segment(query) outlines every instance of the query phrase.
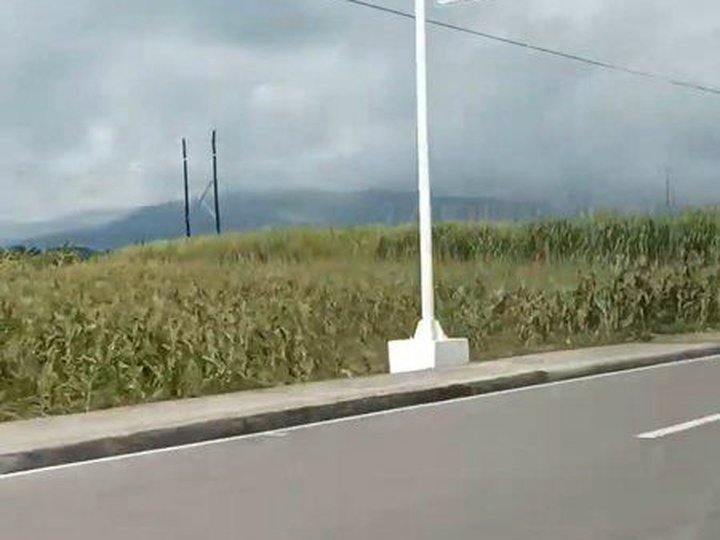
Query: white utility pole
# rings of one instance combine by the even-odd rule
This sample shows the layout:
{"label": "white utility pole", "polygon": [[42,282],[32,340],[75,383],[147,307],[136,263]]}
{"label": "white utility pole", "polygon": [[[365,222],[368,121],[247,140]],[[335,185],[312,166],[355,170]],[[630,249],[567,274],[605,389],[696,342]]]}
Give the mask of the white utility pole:
{"label": "white utility pole", "polygon": [[435,318],[434,305],[432,226],[431,193],[429,164],[428,89],[427,71],[426,6],[425,0],[415,0],[416,50],[417,131],[418,186],[419,200],[419,216],[422,318],[418,328],[418,335],[434,340],[442,332]]}
{"label": "white utility pole", "polygon": [[[435,317],[433,271],[432,220],[429,154],[428,101],[427,51],[427,33],[426,0],[415,0],[416,69],[417,81],[417,136],[419,215],[422,316],[413,339],[390,342],[388,346],[390,369],[391,373],[398,373],[461,365],[469,362],[469,345],[467,339],[448,339]],[[441,5],[459,3],[465,0],[436,0]]]}

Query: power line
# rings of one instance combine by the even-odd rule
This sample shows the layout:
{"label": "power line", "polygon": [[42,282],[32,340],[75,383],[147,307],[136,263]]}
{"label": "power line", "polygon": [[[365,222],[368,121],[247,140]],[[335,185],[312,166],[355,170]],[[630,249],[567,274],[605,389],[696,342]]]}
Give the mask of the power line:
{"label": "power line", "polygon": [[[537,45],[527,42],[496,35],[433,19],[427,19],[428,24],[487,39],[561,58],[601,68],[620,72],[667,83],[676,86],[701,92],[720,95],[720,89],[710,86],[697,84],[668,76],[627,67],[617,64],[593,59]],[[414,14],[362,0],[341,0],[349,3],[369,8],[410,19],[415,19]]]}

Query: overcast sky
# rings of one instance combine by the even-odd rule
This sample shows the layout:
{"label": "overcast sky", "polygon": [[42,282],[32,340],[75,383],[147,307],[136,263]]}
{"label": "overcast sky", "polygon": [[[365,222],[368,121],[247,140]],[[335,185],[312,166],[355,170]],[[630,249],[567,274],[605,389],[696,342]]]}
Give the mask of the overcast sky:
{"label": "overcast sky", "polygon": [[[331,0],[4,0],[0,4],[0,190],[0,221],[40,220],[87,210],[152,204],[182,197],[180,137],[189,137],[193,191],[200,192],[210,170],[209,133],[218,128],[223,188],[314,187],[336,189],[415,188],[413,21]],[[430,85],[433,184],[436,192],[532,197],[572,192],[602,195],[663,197],[664,167],[672,166],[680,201],[720,201],[720,98],[582,65],[442,29],[430,29]],[[431,11],[433,17],[477,29],[709,85],[720,85],[720,4],[713,0],[491,0]],[[412,0],[375,0],[383,6],[411,10]]]}

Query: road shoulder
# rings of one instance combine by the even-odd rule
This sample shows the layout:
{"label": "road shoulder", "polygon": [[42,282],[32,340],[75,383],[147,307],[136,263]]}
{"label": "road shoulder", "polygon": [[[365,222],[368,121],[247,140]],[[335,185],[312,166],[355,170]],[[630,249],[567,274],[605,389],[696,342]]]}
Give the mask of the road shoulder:
{"label": "road shoulder", "polygon": [[410,406],[441,401],[613,372],[700,358],[720,354],[720,344],[696,339],[691,342],[634,344],[538,354],[479,363],[451,370],[390,376],[386,375],[292,386],[179,401],[164,402],[88,413],[0,424],[0,474],[4,474],[243,435]]}

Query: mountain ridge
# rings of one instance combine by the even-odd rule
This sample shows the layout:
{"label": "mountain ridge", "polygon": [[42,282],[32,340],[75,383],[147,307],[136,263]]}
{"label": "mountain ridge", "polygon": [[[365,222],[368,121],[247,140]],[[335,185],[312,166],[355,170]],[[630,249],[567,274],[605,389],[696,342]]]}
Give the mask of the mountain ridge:
{"label": "mountain ridge", "polygon": [[[374,190],[347,192],[296,189],[285,191],[238,191],[222,193],[220,198],[222,229],[227,232],[235,232],[303,226],[330,227],[347,227],[378,224],[391,226],[413,222],[417,216],[417,194],[409,192]],[[183,201],[173,201],[163,204],[141,207],[106,223],[77,227],[67,227],[50,233],[33,235],[12,242],[43,249],[68,244],[103,250],[115,249],[128,245],[183,237],[185,233]],[[433,196],[433,213],[437,221],[463,221],[476,220],[499,221],[516,221],[534,219],[568,213],[548,203],[514,201],[485,197],[470,197],[447,195]],[[208,212],[193,201],[191,220],[194,236],[214,233],[214,220]]]}

